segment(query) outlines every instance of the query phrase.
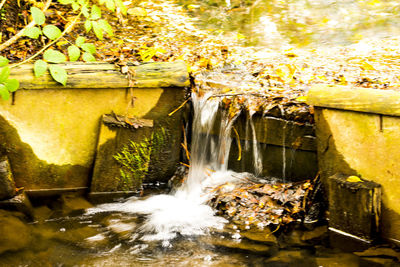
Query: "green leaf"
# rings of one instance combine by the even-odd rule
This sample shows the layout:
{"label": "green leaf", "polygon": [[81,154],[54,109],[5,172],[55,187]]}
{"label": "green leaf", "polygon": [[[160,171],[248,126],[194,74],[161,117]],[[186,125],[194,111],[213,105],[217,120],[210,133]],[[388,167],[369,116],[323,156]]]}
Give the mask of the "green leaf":
{"label": "green leaf", "polygon": [[84,5],[86,1],[87,3],[87,0],[78,0],[78,2],[80,5]]}
{"label": "green leaf", "polygon": [[77,11],[80,7],[80,5],[78,3],[74,2],[73,1],[72,6],[73,11]]}
{"label": "green leaf", "polygon": [[84,25],[86,32],[89,32],[91,30],[92,26],[92,21],[88,20],[86,20]]}
{"label": "green leaf", "polygon": [[124,5],[122,0],[115,0],[115,2],[120,9],[121,13],[126,16],[127,14],[127,9],[125,5]]}
{"label": "green leaf", "polygon": [[99,40],[103,40],[103,30],[100,25],[97,21],[92,21],[93,29],[96,36]]}
{"label": "green leaf", "polygon": [[92,62],[96,61],[95,57],[90,53],[88,52],[84,52],[86,53],[83,53],[82,57],[85,62]]}
{"label": "green leaf", "polygon": [[60,29],[54,25],[46,25],[43,29],[43,31],[44,35],[50,39],[50,40],[54,40],[60,37],[62,33]]}
{"label": "green leaf", "polygon": [[66,70],[61,67],[57,65],[49,65],[49,69],[50,73],[53,78],[53,79],[62,84],[65,86],[67,81],[67,74]]}
{"label": "green leaf", "polygon": [[78,60],[80,56],[80,50],[77,46],[73,45],[72,45],[68,47],[68,54],[70,61],[73,61],[71,62]]}
{"label": "green leaf", "polygon": [[37,39],[42,33],[42,31],[37,27],[31,27],[24,30],[24,35],[30,37],[28,38]]}
{"label": "green leaf", "polygon": [[97,5],[93,5],[91,10],[91,14],[90,19],[92,20],[96,20],[101,18],[101,10]]}
{"label": "green leaf", "polygon": [[19,81],[15,79],[8,79],[4,84],[8,91],[11,92],[15,92],[19,87]]}
{"label": "green leaf", "polygon": [[85,37],[80,36],[78,37],[77,38],[75,42],[76,46],[81,47],[84,43],[85,41]]}
{"label": "green leaf", "polygon": [[59,3],[65,5],[70,4],[74,2],[73,0],[58,0]]}
{"label": "green leaf", "polygon": [[10,68],[7,66],[3,67],[0,71],[0,83],[2,83],[7,80],[10,74]]}
{"label": "green leaf", "polygon": [[10,97],[9,91],[7,89],[5,85],[1,84],[0,85],[0,94],[1,98],[5,99],[3,100],[8,100]]}
{"label": "green leaf", "polygon": [[103,20],[99,20],[98,23],[103,30],[110,36],[113,36],[113,31],[112,27],[106,20],[102,19]]}
{"label": "green leaf", "polygon": [[86,6],[87,5],[83,6],[81,10],[83,15],[86,17],[84,18],[89,18],[89,16],[90,16],[88,7]]}
{"label": "green leaf", "polygon": [[115,4],[114,0],[105,0],[106,5],[107,9],[108,9],[113,12],[115,11]]}
{"label": "green leaf", "polygon": [[9,63],[9,61],[6,57],[0,56],[0,67],[3,67]]}
{"label": "green leaf", "polygon": [[94,44],[92,43],[84,43],[81,47],[84,51],[89,53],[92,54],[96,53],[96,48]]}
{"label": "green leaf", "polygon": [[35,7],[31,7],[30,9],[32,17],[36,24],[40,25],[44,24],[46,18],[45,17],[44,13],[39,8]]}
{"label": "green leaf", "polygon": [[52,49],[49,49],[45,51],[43,55],[43,59],[49,62],[54,63],[62,63],[66,61],[66,56],[62,53],[56,50]]}
{"label": "green leaf", "polygon": [[34,71],[35,77],[40,77],[45,74],[45,73],[47,70],[47,63],[45,61],[41,60],[37,60],[34,65]]}

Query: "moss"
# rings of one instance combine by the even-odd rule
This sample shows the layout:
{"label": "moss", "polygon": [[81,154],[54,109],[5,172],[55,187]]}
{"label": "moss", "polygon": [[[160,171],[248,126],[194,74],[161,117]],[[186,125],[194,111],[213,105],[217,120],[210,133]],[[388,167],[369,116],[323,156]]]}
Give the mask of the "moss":
{"label": "moss", "polygon": [[121,151],[112,157],[121,165],[119,170],[120,174],[118,178],[119,190],[127,191],[141,187],[144,177],[148,174],[151,156],[158,156],[166,140],[166,134],[165,129],[161,127],[161,128],[152,132],[150,139],[145,137],[143,141],[139,142],[131,141],[121,149]]}

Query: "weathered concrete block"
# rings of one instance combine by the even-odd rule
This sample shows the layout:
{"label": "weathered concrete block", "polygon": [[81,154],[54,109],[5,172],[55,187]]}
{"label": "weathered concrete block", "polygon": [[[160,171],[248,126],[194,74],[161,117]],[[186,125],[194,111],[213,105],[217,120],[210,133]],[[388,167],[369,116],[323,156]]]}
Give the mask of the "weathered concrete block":
{"label": "weathered concrete block", "polygon": [[131,191],[138,191],[141,187],[149,168],[150,157],[152,152],[153,121],[149,120],[130,118],[114,115],[103,115],[94,169],[91,186],[91,192],[108,192]]}
{"label": "weathered concrete block", "polygon": [[16,189],[13,177],[8,159],[6,156],[1,156],[0,159],[0,200],[8,199],[14,197],[16,194]]}
{"label": "weathered concrete block", "polygon": [[0,154],[9,158],[16,186],[23,187],[27,190],[58,189],[56,190],[87,187],[90,182],[98,137],[99,119],[102,115],[112,112],[153,120],[164,127],[171,136],[171,151],[168,155],[169,162],[157,174],[173,175],[175,162],[179,162],[179,151],[181,131],[181,111],[176,112],[173,116],[167,116],[185,100],[185,86],[189,85],[188,73],[184,62],[161,62],[129,66],[135,73],[135,83],[131,84],[114,64],[104,63],[73,63],[61,64],[69,73],[68,82],[65,87],[56,82],[47,74],[38,78],[33,75],[32,64],[24,64],[12,69],[11,77],[20,81],[20,89],[13,100],[0,101]]}
{"label": "weathered concrete block", "polygon": [[[341,174],[337,174],[328,178],[329,194],[329,229],[337,233],[343,233],[343,234],[366,243],[370,243],[373,239],[377,237],[379,233],[381,205],[381,186],[377,183],[365,180],[356,181],[355,176],[350,176]],[[351,177],[354,179],[352,183]]]}
{"label": "weathered concrete block", "polygon": [[399,107],[400,91],[364,89],[340,86],[324,86],[320,85],[312,88],[308,95],[308,103],[315,106],[315,120],[317,141],[318,163],[322,180],[326,186],[326,179],[336,173],[344,173],[348,175],[359,175],[368,180],[376,182],[382,186],[382,214],[381,233],[382,237],[395,243],[400,244],[400,184],[400,134],[400,116]]}

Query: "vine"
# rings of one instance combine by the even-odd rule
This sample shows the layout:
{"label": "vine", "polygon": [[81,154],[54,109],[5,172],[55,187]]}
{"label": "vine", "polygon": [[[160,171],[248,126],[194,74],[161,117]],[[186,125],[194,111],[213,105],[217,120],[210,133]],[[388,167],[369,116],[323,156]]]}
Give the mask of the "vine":
{"label": "vine", "polygon": [[[0,56],[0,97],[5,100],[10,99],[10,93],[15,92],[19,87],[19,81],[15,79],[9,79],[11,69],[28,62],[35,60],[33,70],[35,77],[40,77],[48,72],[53,79],[59,83],[65,86],[67,82],[68,76],[67,71],[58,63],[73,62],[79,60],[87,62],[92,62],[96,61],[94,55],[96,52],[96,47],[94,43],[87,43],[85,36],[79,36],[68,46],[66,55],[61,51],[51,47],[56,43],[74,28],[83,15],[84,19],[84,28],[87,35],[91,31],[99,40],[103,40],[105,33],[109,36],[113,36],[113,28],[102,16],[101,5],[105,6],[108,10],[126,15],[127,10],[122,0],[97,0],[97,4],[89,0],[58,0],[59,4],[69,6],[76,15],[63,31],[56,25],[46,23],[46,16],[45,11],[52,5],[52,0],[47,0],[43,5],[42,9],[35,6],[30,7],[30,13],[32,20],[21,30],[8,40],[0,45],[0,52],[8,47],[22,37],[27,37],[33,39],[43,38],[48,41],[38,52],[23,61],[13,64],[9,64],[9,60],[5,56]],[[36,59],[41,55],[43,59]],[[6,3],[3,0],[2,6]]]}

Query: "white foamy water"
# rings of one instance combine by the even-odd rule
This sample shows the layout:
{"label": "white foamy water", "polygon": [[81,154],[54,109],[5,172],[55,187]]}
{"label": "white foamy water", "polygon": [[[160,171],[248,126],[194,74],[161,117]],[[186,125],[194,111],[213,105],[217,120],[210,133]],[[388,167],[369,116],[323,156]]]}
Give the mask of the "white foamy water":
{"label": "white foamy water", "polygon": [[194,109],[194,114],[191,149],[190,167],[188,177],[181,187],[173,194],[168,195],[164,194],[152,196],[143,200],[133,197],[122,203],[103,204],[87,210],[87,214],[92,214],[100,212],[112,211],[146,215],[146,219],[139,229],[143,235],[141,239],[145,241],[162,240],[164,245],[170,245],[167,241],[181,235],[187,236],[207,234],[210,228],[221,229],[227,221],[221,217],[215,216],[214,210],[205,203],[212,197],[208,189],[214,188],[227,182],[241,179],[242,175],[228,170],[228,159],[231,142],[231,131],[233,120],[228,120],[227,114],[222,114],[219,138],[216,142],[211,135],[216,120],[219,104],[219,99],[209,98],[210,94],[206,94],[202,97],[192,94]]}

